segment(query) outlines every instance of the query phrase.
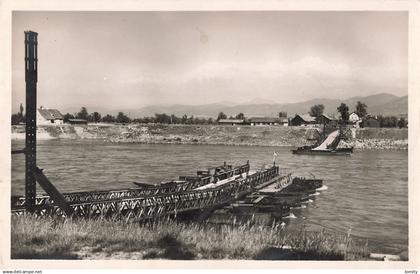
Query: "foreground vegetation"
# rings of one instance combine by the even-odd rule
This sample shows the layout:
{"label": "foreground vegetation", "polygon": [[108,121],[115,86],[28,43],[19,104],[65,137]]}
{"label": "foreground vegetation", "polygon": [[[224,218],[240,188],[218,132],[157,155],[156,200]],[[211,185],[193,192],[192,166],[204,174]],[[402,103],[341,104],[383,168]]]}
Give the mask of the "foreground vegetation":
{"label": "foreground vegetation", "polygon": [[367,244],[355,242],[349,235],[341,235],[324,231],[314,232],[307,231],[303,228],[299,231],[289,231],[276,222],[271,226],[254,225],[250,223],[239,225],[221,225],[205,223],[181,223],[173,221],[162,221],[145,224],[106,220],[64,219],[26,215],[27,216],[12,216],[11,243],[11,255],[13,259],[180,259],[184,260],[195,259],[218,259],[309,260],[358,260],[367,258],[368,252]]}

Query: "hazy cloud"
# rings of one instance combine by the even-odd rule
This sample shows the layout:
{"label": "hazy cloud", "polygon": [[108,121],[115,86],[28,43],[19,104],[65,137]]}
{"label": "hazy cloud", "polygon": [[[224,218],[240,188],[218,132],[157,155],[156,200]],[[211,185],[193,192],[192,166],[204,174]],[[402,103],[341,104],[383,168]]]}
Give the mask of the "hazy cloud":
{"label": "hazy cloud", "polygon": [[273,11],[269,12],[13,12],[13,108],[17,109],[20,102],[24,102],[23,31],[29,29],[39,32],[39,103],[52,107],[77,108],[81,106],[108,108],[134,108],[151,104],[172,103],[199,104],[227,101],[247,102],[257,97],[278,102],[295,102],[318,97],[339,98],[386,92],[401,96],[407,95],[407,12],[292,12]]}

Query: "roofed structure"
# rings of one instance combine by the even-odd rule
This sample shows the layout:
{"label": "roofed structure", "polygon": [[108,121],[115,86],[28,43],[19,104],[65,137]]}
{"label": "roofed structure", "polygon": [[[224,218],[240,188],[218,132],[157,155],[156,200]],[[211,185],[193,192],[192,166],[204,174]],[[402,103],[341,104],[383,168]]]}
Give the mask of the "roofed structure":
{"label": "roofed structure", "polygon": [[63,116],[57,109],[53,109],[45,108],[41,106],[38,110],[37,120],[37,124],[43,125],[54,124],[63,124],[64,117]]}
{"label": "roofed structure", "polygon": [[244,120],[242,119],[221,119],[217,122],[220,124],[229,125],[235,125],[244,124]]}
{"label": "roofed structure", "polygon": [[311,124],[315,124],[316,122],[316,118],[311,116],[308,114],[304,114],[302,115],[296,114],[294,118],[291,119],[290,124],[293,126],[298,126]]}
{"label": "roofed structure", "polygon": [[281,121],[278,117],[252,117],[248,119],[248,120],[251,125],[278,125],[282,122]]}
{"label": "roofed structure", "polygon": [[316,118],[317,123],[324,124],[336,124],[338,123],[338,119],[330,115],[322,114],[320,116]]}

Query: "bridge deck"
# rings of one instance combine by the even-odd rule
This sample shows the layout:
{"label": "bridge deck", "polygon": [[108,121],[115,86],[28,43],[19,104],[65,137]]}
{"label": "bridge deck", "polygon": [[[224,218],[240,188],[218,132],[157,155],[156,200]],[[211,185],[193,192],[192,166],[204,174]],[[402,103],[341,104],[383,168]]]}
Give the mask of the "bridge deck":
{"label": "bridge deck", "polygon": [[[73,202],[69,203],[71,210],[71,217],[108,218],[112,218],[130,220],[142,220],[159,217],[167,215],[175,215],[178,213],[193,210],[211,208],[233,201],[255,190],[273,183],[280,179],[278,166],[274,166],[261,172],[257,172],[245,177],[240,177],[213,188],[190,190],[182,192],[162,193],[155,195],[148,195],[132,197],[119,197]],[[53,204],[46,204],[44,203],[36,208],[36,214],[43,215],[49,214],[63,216],[67,216],[60,207]],[[24,211],[15,208],[14,214],[20,214]]]}
{"label": "bridge deck", "polygon": [[[220,171],[212,175],[202,176],[197,177],[196,180],[185,181],[181,182],[178,181],[164,184],[159,186],[143,187],[115,190],[91,191],[64,193],[62,194],[68,203],[78,203],[101,200],[118,199],[145,196],[150,196],[175,193],[180,192],[190,191],[205,185],[208,185],[216,181],[224,180],[231,177],[249,172],[249,163],[235,167],[229,166],[222,168],[224,166],[214,167]],[[35,204],[38,206],[54,204],[54,201],[47,195],[35,197]],[[25,205],[25,197],[12,197],[12,208],[18,209]]]}

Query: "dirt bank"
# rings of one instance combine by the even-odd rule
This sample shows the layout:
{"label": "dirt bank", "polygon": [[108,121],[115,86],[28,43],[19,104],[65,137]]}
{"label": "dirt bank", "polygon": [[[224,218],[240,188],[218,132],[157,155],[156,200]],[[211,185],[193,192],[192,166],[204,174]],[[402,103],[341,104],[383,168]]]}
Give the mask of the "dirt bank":
{"label": "dirt bank", "polygon": [[[230,126],[208,125],[165,125],[153,124],[142,125],[138,124],[122,125],[98,124],[91,124],[86,126],[74,126],[70,125],[56,126],[40,126],[38,130],[38,136],[42,139],[58,138],[75,139],[99,139],[114,142],[152,143],[203,144],[243,145],[252,146],[299,146],[312,144],[316,129],[303,127],[263,126]],[[363,129],[353,129],[347,132],[348,140],[342,143],[342,146],[352,146],[356,149],[408,149],[408,130],[395,128],[365,128]],[[12,139],[24,139],[24,126],[12,126]]]}

